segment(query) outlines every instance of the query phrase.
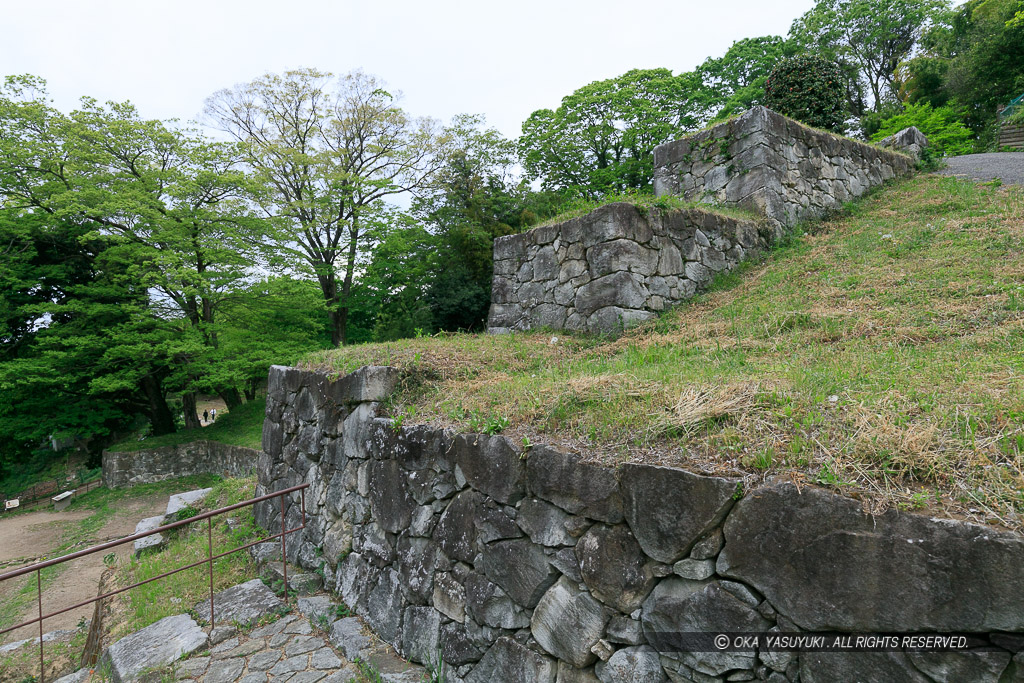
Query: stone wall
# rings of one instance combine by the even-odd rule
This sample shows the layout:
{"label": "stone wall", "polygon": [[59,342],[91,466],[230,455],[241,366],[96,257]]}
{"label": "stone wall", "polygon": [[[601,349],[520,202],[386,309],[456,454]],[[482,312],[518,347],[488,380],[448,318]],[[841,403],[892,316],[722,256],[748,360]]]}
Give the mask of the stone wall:
{"label": "stone wall", "polygon": [[[817,217],[837,208],[887,180],[912,173],[915,160],[907,155],[810,128],[759,105],[738,117],[686,138],[656,147],[654,153],[655,195],[672,194],[699,201],[747,207],[785,226],[790,226],[801,220]],[[920,145],[923,138],[918,132],[911,142]]]}
{"label": "stone wall", "polygon": [[104,451],[102,457],[103,482],[109,488],[116,488],[199,474],[214,474],[229,477],[251,476],[261,451],[253,449],[202,440],[184,444],[129,452],[116,452]]}
{"label": "stone wall", "polygon": [[[406,658],[425,663],[444,658],[451,683],[735,681],[1010,681],[1024,677],[1024,624],[1024,537],[984,526],[894,511],[867,516],[857,502],[813,487],[779,483],[743,495],[736,480],[700,476],[676,469],[636,464],[608,469],[538,444],[527,451],[502,436],[451,433],[422,426],[395,427],[375,411],[398,378],[389,368],[366,368],[334,382],[319,374],[275,366],[271,371],[257,495],[305,482],[308,527],[288,544],[290,559],[309,569],[321,569],[328,585]],[[859,652],[682,651],[679,634],[695,632],[797,633],[808,631],[855,633],[898,631],[969,631],[989,649],[967,653]],[[277,501],[257,507],[257,520],[267,529],[279,528]],[[300,523],[299,496],[291,496],[285,512],[289,527]]]}
{"label": "stone wall", "polygon": [[[741,116],[684,139],[658,146],[654,155],[656,195],[677,194],[689,200],[746,208],[765,220],[731,218],[709,210],[643,211],[622,203],[608,205],[582,217],[495,240],[492,300],[487,329],[496,333],[545,327],[612,334],[642,321],[704,289],[716,272],[731,270],[742,259],[763,250],[787,228],[802,219],[818,217],[889,179],[913,172],[914,157],[812,129],[759,106]],[[890,147],[918,154],[927,141],[916,129],[907,129],[888,140]]]}
{"label": "stone wall", "polygon": [[765,249],[774,235],[771,229],[759,221],[738,219],[698,209],[665,211],[642,210],[628,203],[614,203],[564,223],[537,228],[526,233],[498,238],[494,244],[494,278],[488,326],[491,333],[545,327],[606,333],[615,332],[652,317],[660,311],[705,289],[716,273],[733,268],[742,259]]}

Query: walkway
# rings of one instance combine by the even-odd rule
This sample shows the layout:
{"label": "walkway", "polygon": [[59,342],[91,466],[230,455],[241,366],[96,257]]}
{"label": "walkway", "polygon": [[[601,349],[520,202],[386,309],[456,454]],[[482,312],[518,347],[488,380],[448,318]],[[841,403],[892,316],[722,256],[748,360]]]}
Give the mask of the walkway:
{"label": "walkway", "polygon": [[1001,153],[989,153],[958,156],[945,159],[947,166],[937,172],[941,174],[982,181],[1000,180],[1005,184],[1024,185],[1024,152],[1005,152]]}

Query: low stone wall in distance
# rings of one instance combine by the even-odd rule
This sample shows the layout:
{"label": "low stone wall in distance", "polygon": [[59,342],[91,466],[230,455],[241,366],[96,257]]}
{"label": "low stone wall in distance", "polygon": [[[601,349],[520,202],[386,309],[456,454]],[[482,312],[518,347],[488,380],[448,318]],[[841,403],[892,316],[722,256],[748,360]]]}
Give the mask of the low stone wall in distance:
{"label": "low stone wall in distance", "polygon": [[[526,451],[506,437],[453,433],[424,426],[395,426],[375,413],[397,378],[390,368],[365,368],[335,382],[320,374],[275,366],[270,373],[263,452],[258,469],[258,495],[306,482],[307,528],[287,543],[290,560],[322,573],[328,585],[385,640],[407,658],[426,663],[444,659],[450,683],[740,681],[823,683],[839,681],[1009,681],[1024,674],[1024,569],[1024,536],[995,528],[893,510],[878,516],[865,515],[859,502],[812,487],[781,483],[744,493],[736,480],[703,476],[672,468],[629,463],[612,470],[538,444]],[[988,649],[968,652],[772,651],[755,647],[720,650],[709,640],[715,633],[795,634],[806,633],[970,632]],[[269,530],[280,528],[278,501],[257,505],[257,521]],[[289,528],[301,524],[299,495],[293,494],[284,512]],[[710,634],[700,643],[679,640],[692,633]]]}
{"label": "low stone wall in distance", "polygon": [[[909,155],[813,129],[758,105],[738,117],[688,137],[656,147],[654,153],[654,187],[656,195],[671,194],[694,200],[749,208],[785,226],[791,226],[801,220],[818,217],[890,179],[912,173],[915,167],[914,159]],[[908,150],[919,150],[928,141],[914,128],[915,135],[905,136],[903,131],[892,138],[908,141]]]}
{"label": "low stone wall in distance", "polygon": [[488,326],[490,333],[545,327],[603,333],[619,332],[703,291],[717,272],[730,270],[746,257],[763,251],[775,235],[765,223],[727,216],[699,209],[677,210],[642,209],[627,203],[612,203],[583,216],[558,224],[537,228],[521,234],[496,238],[494,245],[494,276]]}
{"label": "low stone wall in distance", "polygon": [[116,452],[104,451],[102,457],[103,483],[109,488],[116,488],[199,474],[213,474],[229,477],[250,476],[254,471],[260,454],[259,450],[203,440],[183,444],[128,452]]}

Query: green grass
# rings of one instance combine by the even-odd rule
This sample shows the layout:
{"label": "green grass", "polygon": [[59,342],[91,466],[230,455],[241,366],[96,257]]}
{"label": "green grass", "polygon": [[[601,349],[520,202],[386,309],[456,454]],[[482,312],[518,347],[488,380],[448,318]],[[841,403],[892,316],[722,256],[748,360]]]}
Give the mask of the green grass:
{"label": "green grass", "polygon": [[311,355],[302,366],[340,375],[368,363],[397,365],[406,371],[404,383],[387,406],[392,415],[415,415],[415,421],[468,430],[471,421],[504,418],[515,441],[560,444],[613,465],[638,458],[710,473],[743,477],[748,492],[767,476],[783,475],[856,495],[875,507],[933,508],[1021,529],[1024,496],[1024,195],[1019,188],[994,188],[947,177],[923,176],[883,187],[825,222],[803,226],[806,231],[742,271],[722,278],[713,290],[616,339],[543,331],[496,336],[459,334],[352,347]]}
{"label": "green grass", "polygon": [[[76,522],[64,531],[59,546],[45,557],[38,560],[51,559],[77,551],[100,542],[96,535],[117,511],[120,505],[131,500],[159,494],[173,494],[214,485],[221,479],[213,475],[196,475],[123,489],[108,489],[102,486],[74,499],[69,507],[69,511],[86,510],[91,511],[90,515]],[[34,574],[21,579],[21,586],[13,596],[0,603],[0,630],[14,625],[29,606],[37,600],[36,582]],[[41,578],[44,595],[48,587],[52,585],[67,568],[67,563],[45,568],[41,573]]]}
{"label": "green grass", "polygon": [[174,433],[142,440],[132,439],[115,444],[106,449],[112,452],[129,452],[188,443],[199,440],[207,440],[232,445],[253,448],[260,448],[263,421],[265,410],[265,398],[259,398],[220,415],[216,421],[208,426],[193,430],[182,430]]}
{"label": "green grass", "polygon": [[747,220],[759,223],[765,219],[756,212],[739,207],[725,206],[684,200],[681,196],[669,195],[657,197],[651,194],[633,193],[625,193],[610,196],[599,200],[576,199],[569,202],[564,210],[554,217],[545,220],[531,228],[553,225],[586,215],[603,206],[613,203],[627,203],[643,211],[659,210],[666,211],[695,209],[739,219]]}
{"label": "green grass", "polygon": [[[142,628],[164,617],[191,611],[197,602],[209,599],[208,565],[202,565],[127,591],[122,602],[123,608],[113,633],[108,635],[113,639]],[[118,566],[114,581],[119,585],[129,585],[204,559],[208,556],[207,522],[203,520],[171,532],[167,545],[162,549],[151,551]],[[219,554],[267,535],[256,526],[251,506],[212,518],[213,555]],[[215,560],[213,566],[215,592],[256,577],[256,567],[248,551],[240,551]],[[222,479],[212,485],[213,491],[202,503],[200,512],[234,504],[253,497],[255,478]],[[209,613],[199,610],[196,616],[208,620]],[[228,528],[228,517],[236,522],[233,528]]]}

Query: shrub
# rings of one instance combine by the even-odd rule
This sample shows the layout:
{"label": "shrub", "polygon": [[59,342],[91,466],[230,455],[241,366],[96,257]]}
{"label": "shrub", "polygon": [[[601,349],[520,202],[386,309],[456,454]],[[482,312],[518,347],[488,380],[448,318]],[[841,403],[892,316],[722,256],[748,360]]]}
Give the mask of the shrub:
{"label": "shrub", "polygon": [[934,108],[928,103],[908,104],[903,112],[889,118],[882,123],[878,131],[872,135],[872,140],[877,141],[911,126],[915,126],[928,138],[930,145],[937,152],[946,156],[952,156],[971,153],[974,149],[973,134],[963,123],[951,107],[945,106]]}
{"label": "shrub", "polygon": [[765,85],[764,105],[779,113],[814,127],[843,132],[844,104],[846,91],[843,73],[835,62],[816,55],[799,55],[781,61],[769,75]]}

